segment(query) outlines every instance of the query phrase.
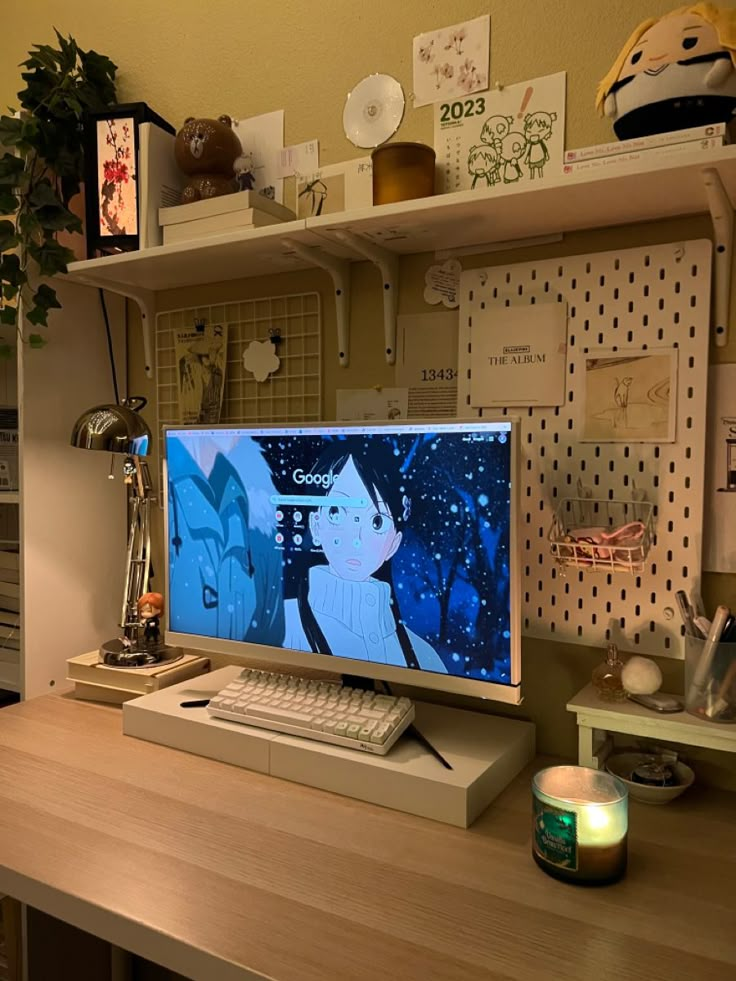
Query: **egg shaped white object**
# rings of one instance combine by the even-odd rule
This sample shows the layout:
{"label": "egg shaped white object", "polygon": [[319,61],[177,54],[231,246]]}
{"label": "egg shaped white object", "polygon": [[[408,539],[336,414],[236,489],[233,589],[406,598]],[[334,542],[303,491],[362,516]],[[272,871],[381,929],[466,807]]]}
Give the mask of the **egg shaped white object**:
{"label": "egg shaped white object", "polygon": [[663,681],[661,670],[653,660],[640,656],[633,656],[626,661],[622,670],[621,679],[624,689],[631,694],[652,694],[659,690]]}

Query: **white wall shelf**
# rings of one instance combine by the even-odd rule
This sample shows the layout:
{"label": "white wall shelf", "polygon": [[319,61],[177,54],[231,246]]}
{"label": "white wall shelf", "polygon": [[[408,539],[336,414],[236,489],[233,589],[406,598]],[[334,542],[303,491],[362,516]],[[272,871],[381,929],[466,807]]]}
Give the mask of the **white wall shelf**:
{"label": "white wall shelf", "polygon": [[[328,215],[73,263],[68,267],[70,280],[130,295],[130,290],[157,291],[304,269],[321,264],[308,257],[307,248],[349,260],[364,259],[364,252],[350,247],[351,236],[358,236],[397,254],[411,254],[502,243],[579,230],[616,226],[711,212],[725,202],[736,205],[736,145],[706,151],[678,152],[667,158],[638,161],[602,175],[595,172],[555,178],[525,189],[511,184],[491,190],[463,191],[354,211]],[[712,192],[714,173],[718,181],[719,205]],[[719,344],[726,343],[725,332],[716,336]],[[300,244],[298,255],[292,245]]]}
{"label": "white wall shelf", "polygon": [[0,504],[18,504],[20,501],[20,496],[18,491],[0,491]]}

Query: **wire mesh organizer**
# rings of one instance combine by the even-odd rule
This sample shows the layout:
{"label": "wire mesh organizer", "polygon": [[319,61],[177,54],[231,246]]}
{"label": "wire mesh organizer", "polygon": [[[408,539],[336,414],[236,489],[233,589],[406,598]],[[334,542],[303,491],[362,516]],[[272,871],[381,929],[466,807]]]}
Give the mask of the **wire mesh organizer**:
{"label": "wire mesh organizer", "polygon": [[563,498],[558,503],[548,537],[552,554],[561,566],[597,572],[624,572],[635,574],[642,571],[645,560],[650,550],[654,536],[653,505],[648,502],[619,500],[597,500],[589,498]]}
{"label": "wire mesh organizer", "polygon": [[[156,377],[159,460],[163,459],[162,426],[179,424],[179,403],[175,335],[176,330],[192,327],[197,320],[209,324],[226,324],[228,328],[227,359],[221,415],[221,423],[274,423],[294,421],[318,421],[322,418],[321,339],[321,311],[319,294],[315,292],[262,298],[187,308],[162,312],[156,317]],[[280,361],[278,370],[261,383],[243,366],[243,356],[251,341],[265,341],[275,335],[279,337],[276,353]]]}

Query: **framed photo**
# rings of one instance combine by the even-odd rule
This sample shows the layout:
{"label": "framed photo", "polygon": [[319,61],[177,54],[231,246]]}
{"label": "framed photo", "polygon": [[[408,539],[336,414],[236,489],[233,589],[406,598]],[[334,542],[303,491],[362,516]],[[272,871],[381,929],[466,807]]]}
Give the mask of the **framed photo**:
{"label": "framed photo", "polygon": [[678,352],[676,348],[640,350],[605,350],[591,351],[583,356],[584,380],[584,395],[582,409],[581,442],[654,442],[659,443],[674,442],[676,437],[677,381]]}

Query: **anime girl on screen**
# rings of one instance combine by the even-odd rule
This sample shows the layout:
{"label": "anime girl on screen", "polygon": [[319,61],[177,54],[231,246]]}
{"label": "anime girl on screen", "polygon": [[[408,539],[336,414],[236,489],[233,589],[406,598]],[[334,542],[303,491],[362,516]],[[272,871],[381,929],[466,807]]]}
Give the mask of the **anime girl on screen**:
{"label": "anime girl on screen", "polygon": [[[331,442],[322,452],[311,473],[322,476],[328,501],[310,514],[309,527],[314,548],[322,551],[325,558],[310,567],[298,586],[296,599],[285,600],[284,609],[286,621],[285,646],[293,649],[332,654],[350,658],[443,673],[448,670],[432,646],[408,628],[402,620],[391,576],[391,560],[402,544],[402,530],[410,516],[410,500],[402,490],[398,462],[384,443],[356,436]],[[354,506],[355,499],[367,500],[367,506]]]}

